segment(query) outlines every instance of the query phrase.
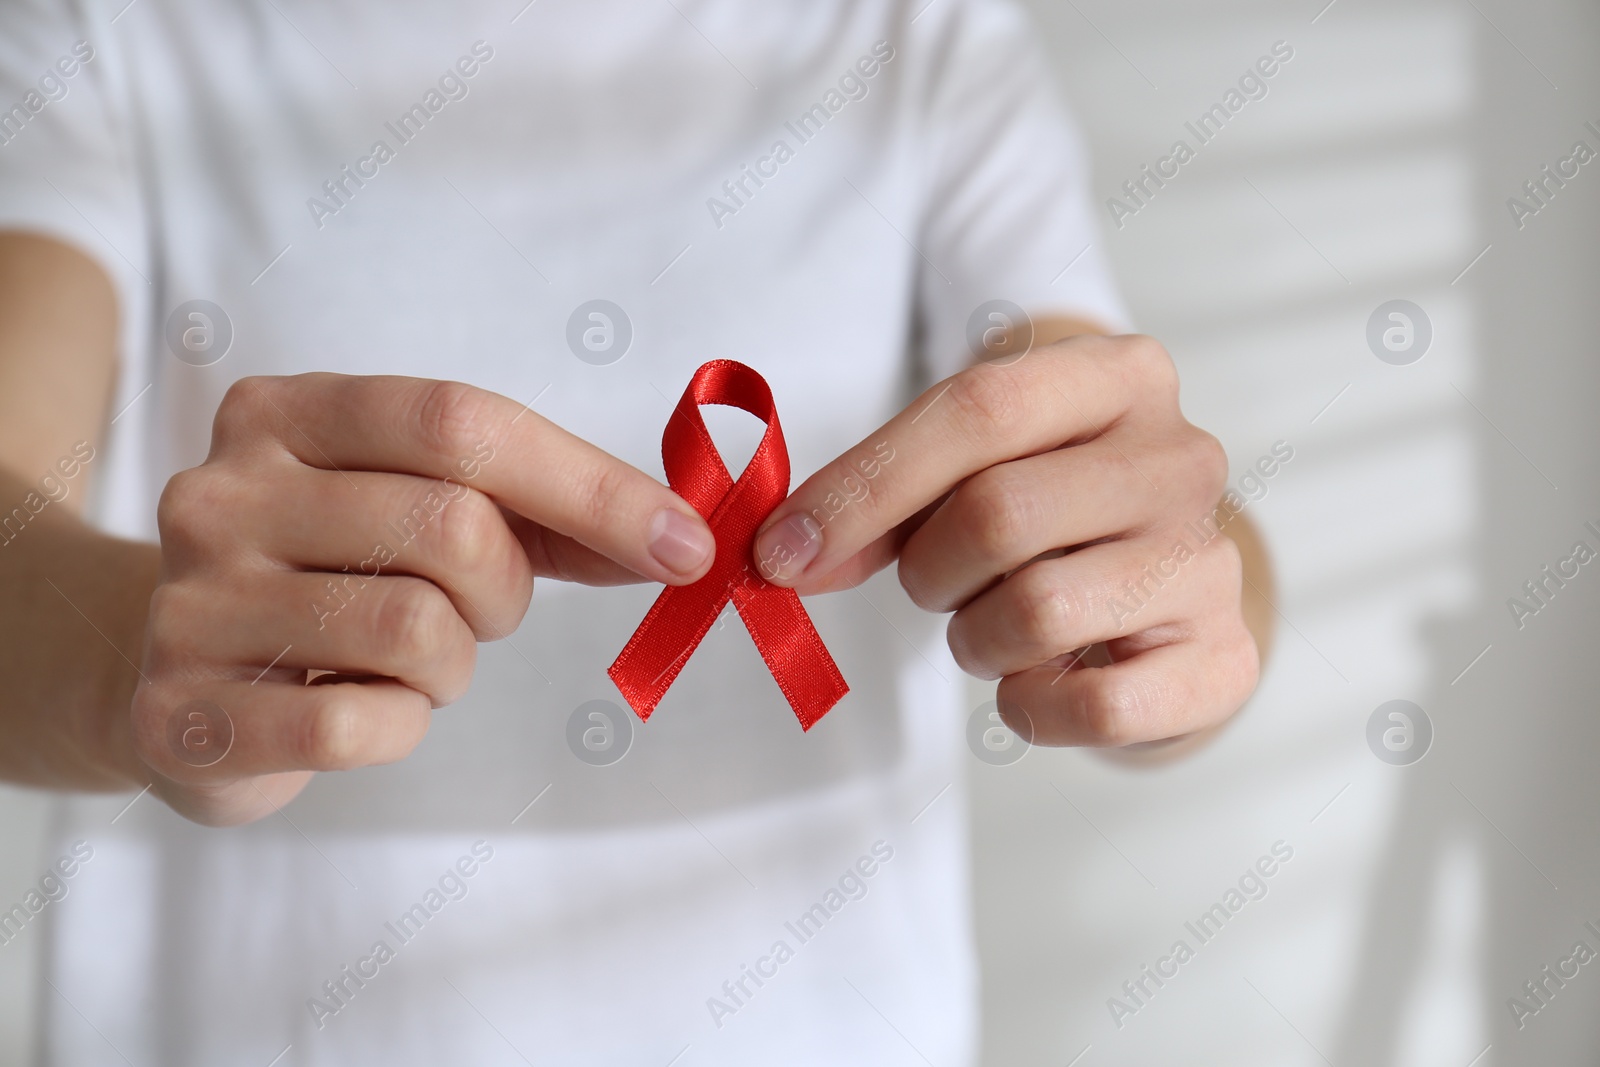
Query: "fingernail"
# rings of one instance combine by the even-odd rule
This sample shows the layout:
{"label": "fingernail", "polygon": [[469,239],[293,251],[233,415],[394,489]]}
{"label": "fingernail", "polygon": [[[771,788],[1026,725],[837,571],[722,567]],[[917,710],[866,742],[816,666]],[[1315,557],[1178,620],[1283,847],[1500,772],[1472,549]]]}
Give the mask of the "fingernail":
{"label": "fingernail", "polygon": [[821,547],[821,531],[804,515],[794,515],[775,524],[759,536],[756,543],[756,553],[759,572],[766,580],[792,580],[798,577],[818,554]]}
{"label": "fingernail", "polygon": [[709,529],[671,508],[664,508],[654,516],[650,529],[649,552],[658,563],[676,574],[686,576],[697,571],[714,552],[715,544]]}

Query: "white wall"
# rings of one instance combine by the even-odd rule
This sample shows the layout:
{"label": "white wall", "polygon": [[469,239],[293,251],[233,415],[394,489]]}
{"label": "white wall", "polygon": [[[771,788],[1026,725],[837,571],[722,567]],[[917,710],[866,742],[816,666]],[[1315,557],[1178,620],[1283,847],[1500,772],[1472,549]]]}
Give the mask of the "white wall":
{"label": "white wall", "polygon": [[[1506,1001],[1581,938],[1600,951],[1582,921],[1600,919],[1592,647],[1600,589],[1586,569],[1519,633],[1504,602],[1543,566],[1569,554],[1585,520],[1600,520],[1592,407],[1600,372],[1594,354],[1600,166],[1588,167],[1519,233],[1504,203],[1544,163],[1555,163],[1600,115],[1593,58],[1600,22],[1593,4],[1494,1],[1265,3],[1031,0],[1064,86],[1096,149],[1096,186],[1102,200],[1157,156],[1275,40],[1290,41],[1296,54],[1216,140],[1106,241],[1143,329],[1166,340],[1185,374],[1185,411],[1225,441],[1237,475],[1279,438],[1296,452],[1251,512],[1270,537],[1281,580],[1279,648],[1257,696],[1225,734],[1198,756],[1173,766],[1134,770],[1089,753],[1033,751],[1011,768],[973,764],[979,916],[985,971],[988,1064],[1431,1064],[1594,1063],[1600,1050],[1600,968],[1587,968],[1519,1030]],[[1106,1002],[1178,938],[1259,857],[1280,838],[1295,851],[1251,904],[1118,1027]],[[1380,763],[1364,740],[1368,715],[1394,697],[1420,704],[1436,728],[1431,752],[1411,767]],[[1382,364],[1364,342],[1367,315],[1394,297],[1416,301],[1434,324],[1432,349],[1412,366]]]}

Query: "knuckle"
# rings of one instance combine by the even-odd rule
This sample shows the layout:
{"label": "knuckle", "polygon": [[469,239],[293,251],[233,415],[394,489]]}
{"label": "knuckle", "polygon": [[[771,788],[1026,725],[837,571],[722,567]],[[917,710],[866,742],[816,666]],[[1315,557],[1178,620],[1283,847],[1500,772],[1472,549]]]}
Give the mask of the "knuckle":
{"label": "knuckle", "polygon": [[338,691],[339,687],[329,686],[303,717],[295,747],[295,758],[304,768],[317,771],[333,771],[354,769],[363,765],[366,746],[366,718],[351,698]]}
{"label": "knuckle", "polygon": [[999,677],[1001,673],[994,669],[980,656],[972,638],[972,634],[966,620],[958,614],[951,621],[947,628],[946,639],[948,647],[958,667],[967,674],[980,679],[991,680]]}
{"label": "knuckle", "polygon": [[204,466],[181,471],[168,480],[157,503],[158,532],[163,545],[185,549],[193,549],[204,545],[219,517],[229,513],[225,481],[211,470]]}
{"label": "knuckle", "polygon": [[1207,563],[1215,592],[1209,601],[1216,606],[1214,631],[1217,650],[1215,665],[1223,680],[1218,692],[1234,695],[1238,704],[1252,692],[1259,678],[1261,663],[1256,639],[1245,620],[1242,603],[1243,565],[1240,550],[1231,538],[1221,537],[1207,555]]}
{"label": "knuckle", "polygon": [[1163,344],[1152,337],[1135,334],[1121,339],[1119,351],[1130,372],[1138,381],[1143,392],[1155,391],[1163,397],[1175,399],[1178,393],[1179,380],[1176,366],[1170,354]]}
{"label": "knuckle", "polygon": [[[942,556],[935,547],[914,539],[901,553],[898,566],[899,582],[914,605],[935,614],[957,611],[982,593],[959,589],[952,583]],[[964,618],[957,614],[957,622]]]}
{"label": "knuckle", "polygon": [[441,563],[447,572],[455,576],[473,567],[483,558],[486,546],[494,536],[495,526],[503,523],[497,508],[487,496],[475,490],[467,489],[459,495],[447,498],[437,521],[437,548]]}
{"label": "knuckle", "polygon": [[459,654],[452,656],[450,665],[442,672],[440,681],[428,697],[431,706],[440,707],[452,704],[464,697],[470,688],[477,655],[477,645],[469,640],[464,640],[460,646]]}
{"label": "knuckle", "polygon": [[1140,686],[1126,678],[1088,687],[1084,693],[1080,719],[1087,743],[1097,747],[1120,747],[1145,739],[1144,725],[1148,718],[1149,698]]}
{"label": "knuckle", "polygon": [[1253,636],[1241,622],[1239,627],[1236,645],[1237,650],[1234,665],[1236,682],[1235,701],[1232,711],[1237,711],[1254,692],[1260,680],[1262,664],[1260,651]]}
{"label": "knuckle", "polygon": [[184,753],[193,751],[188,738],[193,726],[194,699],[198,694],[192,685],[159,678],[154,686],[141,687],[130,702],[128,723],[132,752],[141,762],[169,781],[193,783],[220,775],[229,777],[228,765],[218,767],[208,763],[191,763]]}
{"label": "knuckle", "polygon": [[600,530],[621,520],[623,511],[623,504],[629,485],[626,470],[619,465],[607,463],[599,467],[588,482],[584,496],[585,516],[591,530]]}
{"label": "knuckle", "polygon": [[1190,462],[1190,483],[1202,489],[1208,501],[1218,497],[1227,483],[1228,473],[1228,458],[1225,448],[1215,435],[1191,425],[1187,428],[1185,450]]}
{"label": "knuckle", "polygon": [[1024,558],[1032,553],[1028,550],[1038,521],[1036,497],[998,468],[990,468],[970,479],[956,493],[956,505],[966,525],[968,536],[984,556],[1013,559],[1020,553]]}
{"label": "knuckle", "polygon": [[181,655],[188,645],[192,614],[191,597],[180,583],[164,582],[152,591],[148,604],[146,625],[147,631],[148,658],[152,669],[161,670]]}
{"label": "knuckle", "polygon": [[182,617],[184,597],[178,585],[170,582],[163,582],[152,591],[148,604],[147,625],[149,639],[153,642],[164,642]]}
{"label": "knuckle", "polygon": [[282,379],[276,376],[255,375],[238,378],[226,390],[219,404],[215,418],[215,424],[219,430],[254,423],[263,411],[269,408],[268,399],[270,393]]}
{"label": "knuckle", "polygon": [[482,392],[464,383],[453,381],[434,381],[424,390],[417,409],[417,423],[423,445],[438,458],[450,463],[469,454],[482,437],[486,419],[486,397]]}
{"label": "knuckle", "polygon": [[1225,616],[1242,618],[1244,572],[1242,556],[1237,544],[1224,532],[1214,537],[1199,549],[1192,562],[1184,568],[1193,574],[1191,579],[1196,595],[1203,597],[1204,617],[1212,619]]}
{"label": "knuckle", "polygon": [[167,719],[176,702],[171,699],[141,687],[130,704],[129,715],[132,747],[136,756],[149,767],[158,767],[170,762],[164,742]]}
{"label": "knuckle", "polygon": [[1255,689],[1259,680],[1261,667],[1260,654],[1253,635],[1240,619],[1234,624],[1231,636],[1225,638],[1221,666],[1228,683],[1222,687],[1222,691],[1232,695],[1228,710],[1230,714],[1238,709]]}
{"label": "knuckle", "polygon": [[1204,550],[1204,556],[1214,575],[1220,591],[1226,594],[1231,594],[1236,602],[1243,584],[1243,563],[1241,551],[1232,538],[1225,535],[1215,538]]}
{"label": "knuckle", "polygon": [[903,553],[897,569],[898,576],[901,586],[913,604],[925,611],[940,613],[953,609],[949,596],[933,577],[921,554]]}
{"label": "knuckle", "polygon": [[981,365],[962,371],[951,380],[948,392],[956,411],[972,432],[984,437],[997,436],[1004,433],[1024,411],[1027,400],[1021,376],[1011,368],[992,365]]}
{"label": "knuckle", "polygon": [[374,619],[379,639],[397,664],[407,665],[426,662],[438,656],[440,650],[452,635],[447,616],[455,613],[442,593],[426,580],[403,577],[387,579],[387,589]]}
{"label": "knuckle", "polygon": [[1050,579],[1036,567],[1022,572],[1014,603],[1014,626],[1023,639],[1036,647],[1037,652],[1053,655],[1067,645],[1075,621],[1083,616],[1083,605],[1069,585]]}

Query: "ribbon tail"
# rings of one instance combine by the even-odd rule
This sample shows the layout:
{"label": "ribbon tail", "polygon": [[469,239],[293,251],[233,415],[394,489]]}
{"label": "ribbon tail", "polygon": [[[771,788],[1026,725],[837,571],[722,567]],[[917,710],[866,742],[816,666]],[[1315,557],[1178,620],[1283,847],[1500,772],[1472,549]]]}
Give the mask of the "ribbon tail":
{"label": "ribbon tail", "polygon": [[755,593],[739,585],[734,589],[733,600],[759,652],[802,726],[806,732],[849,692],[849,688],[815,628],[796,593],[790,589],[767,585]]}
{"label": "ribbon tail", "polygon": [[647,721],[688,660],[710,629],[727,600],[727,591],[704,579],[691,585],[665,588],[607,672],[630,706],[642,721]]}

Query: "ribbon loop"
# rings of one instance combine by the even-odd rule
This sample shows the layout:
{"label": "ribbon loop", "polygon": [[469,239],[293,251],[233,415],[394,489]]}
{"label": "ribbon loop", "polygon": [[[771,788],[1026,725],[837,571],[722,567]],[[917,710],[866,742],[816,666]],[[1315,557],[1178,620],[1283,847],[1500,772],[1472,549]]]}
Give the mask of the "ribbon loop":
{"label": "ribbon loop", "polygon": [[[731,599],[773,676],[806,731],[848,692],[848,688],[794,591],[767,583],[751,563],[754,536],[762,521],[787,495],[790,477],[789,459],[769,385],[753,368],[731,360],[713,360],[701,366],[690,381],[663,433],[663,459],[669,485],[707,520],[716,541],[716,558],[710,571],[694,584],[665,588],[607,673],[641,720],[647,720],[724,607]],[[711,438],[698,408],[708,403],[741,408],[766,423],[766,431],[744,471],[734,481]]]}

